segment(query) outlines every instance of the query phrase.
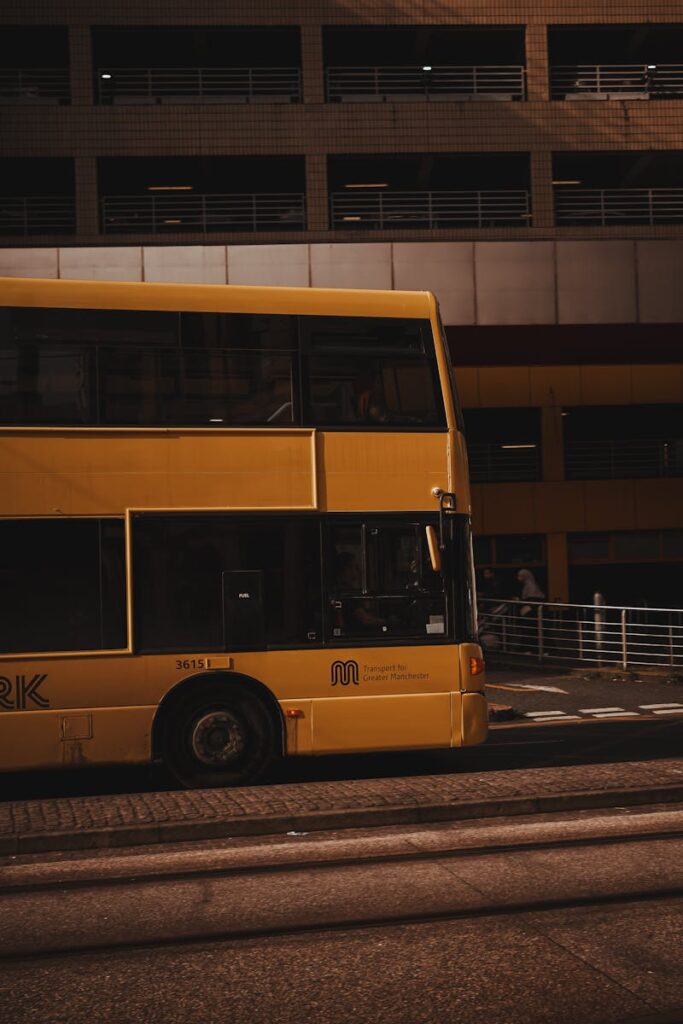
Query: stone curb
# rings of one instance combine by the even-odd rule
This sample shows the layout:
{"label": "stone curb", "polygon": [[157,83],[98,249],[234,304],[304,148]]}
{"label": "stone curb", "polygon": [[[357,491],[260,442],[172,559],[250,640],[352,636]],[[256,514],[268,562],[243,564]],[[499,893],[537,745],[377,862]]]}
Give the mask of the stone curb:
{"label": "stone curb", "polygon": [[579,790],[560,794],[505,797],[498,799],[417,805],[397,805],[318,811],[307,811],[286,815],[263,815],[202,822],[173,822],[156,825],[127,826],[44,833],[28,833],[0,838],[0,856],[55,851],[121,848],[120,847],[287,833],[292,830],[302,832],[453,821],[470,819],[661,803],[683,802],[683,784],[666,786],[632,787],[602,791]]}
{"label": "stone curb", "polygon": [[514,720],[517,714],[513,707],[510,705],[488,701],[488,718],[490,723]]}

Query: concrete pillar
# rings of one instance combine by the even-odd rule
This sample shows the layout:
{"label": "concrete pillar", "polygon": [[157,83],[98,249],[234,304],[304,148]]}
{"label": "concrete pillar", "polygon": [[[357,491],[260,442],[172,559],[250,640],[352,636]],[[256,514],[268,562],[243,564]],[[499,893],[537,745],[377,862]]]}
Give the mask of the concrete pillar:
{"label": "concrete pillar", "polygon": [[322,29],[320,25],[302,25],[301,30],[301,39],[303,86],[303,97],[305,103],[325,103],[325,97],[322,36]]}
{"label": "concrete pillar", "polygon": [[532,152],[530,158],[531,195],[532,199],[532,223],[534,228],[552,228],[554,224],[554,201],[552,181],[552,156],[550,152],[543,151],[541,152]]}
{"label": "concrete pillar", "polygon": [[97,162],[95,157],[76,157],[74,161],[75,169],[76,215],[76,223],[77,235],[81,236],[99,234]]}
{"label": "concrete pillar", "polygon": [[94,92],[93,88],[94,74],[92,59],[91,34],[89,26],[71,25],[69,31],[71,101],[72,105],[92,105],[94,101]]}
{"label": "concrete pillar", "polygon": [[308,154],[306,158],[306,189],[307,227],[308,231],[324,231],[328,229],[329,216],[328,211],[327,178],[326,156],[322,154]]}
{"label": "concrete pillar", "polygon": [[547,546],[547,569],[548,573],[547,596],[549,601],[557,601],[561,603],[567,603],[569,599],[569,589],[567,551],[567,533],[549,533],[546,538]]}
{"label": "concrete pillar", "polygon": [[527,24],[525,38],[526,60],[527,99],[533,101],[549,100],[549,72],[547,38],[547,24]]}
{"label": "concrete pillar", "polygon": [[560,481],[565,479],[564,463],[563,420],[559,406],[541,408],[541,431],[542,443],[543,481]]}

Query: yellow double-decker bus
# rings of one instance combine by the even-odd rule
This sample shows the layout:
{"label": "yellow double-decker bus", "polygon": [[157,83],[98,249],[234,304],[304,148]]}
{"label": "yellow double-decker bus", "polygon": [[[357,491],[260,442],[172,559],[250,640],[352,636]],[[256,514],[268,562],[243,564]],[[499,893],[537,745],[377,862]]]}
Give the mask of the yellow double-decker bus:
{"label": "yellow double-decker bus", "polygon": [[434,296],[424,293],[20,280],[0,281],[0,769],[15,770],[160,759],[187,786],[239,785],[261,777],[274,756],[461,746],[483,742],[488,731],[482,656],[476,638],[466,453],[451,370]]}

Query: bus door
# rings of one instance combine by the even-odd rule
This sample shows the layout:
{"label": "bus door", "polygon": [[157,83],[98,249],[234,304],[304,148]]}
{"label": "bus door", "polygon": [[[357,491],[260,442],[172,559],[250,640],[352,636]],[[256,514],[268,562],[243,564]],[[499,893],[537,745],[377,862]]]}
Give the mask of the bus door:
{"label": "bus door", "polygon": [[316,752],[449,746],[451,739],[451,692],[458,688],[453,647],[449,642],[450,627],[444,579],[430,567],[424,524],[407,517],[346,516],[328,521],[325,540],[326,636],[331,662],[329,695],[313,701],[312,714],[313,748]]}

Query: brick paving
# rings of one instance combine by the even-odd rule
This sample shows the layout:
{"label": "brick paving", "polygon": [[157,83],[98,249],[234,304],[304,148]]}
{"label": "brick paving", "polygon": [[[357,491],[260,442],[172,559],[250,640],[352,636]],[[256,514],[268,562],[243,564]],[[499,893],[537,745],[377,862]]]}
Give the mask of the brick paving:
{"label": "brick paving", "polygon": [[238,835],[274,833],[289,829],[334,828],[488,816],[581,807],[610,806],[617,802],[683,801],[683,759],[524,769],[431,776],[306,783],[243,788],[79,797],[10,802],[0,805],[0,853],[115,846]]}

